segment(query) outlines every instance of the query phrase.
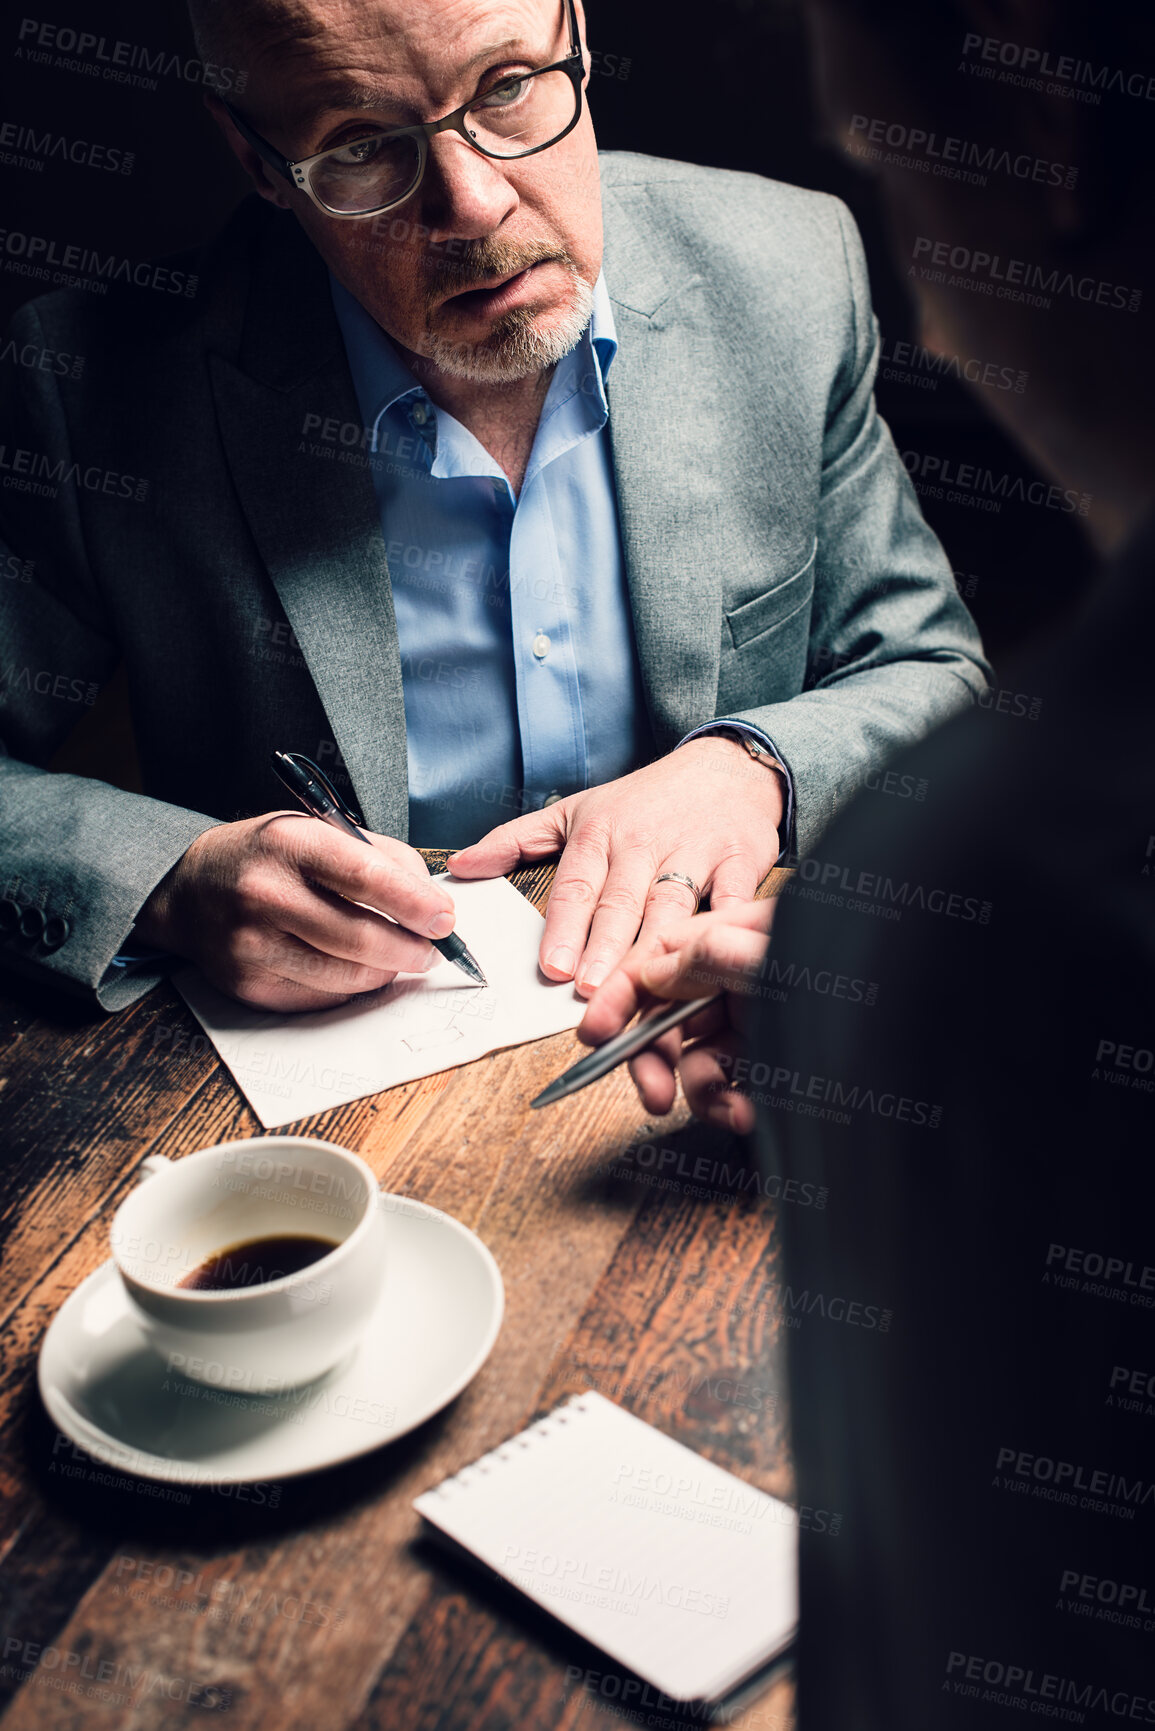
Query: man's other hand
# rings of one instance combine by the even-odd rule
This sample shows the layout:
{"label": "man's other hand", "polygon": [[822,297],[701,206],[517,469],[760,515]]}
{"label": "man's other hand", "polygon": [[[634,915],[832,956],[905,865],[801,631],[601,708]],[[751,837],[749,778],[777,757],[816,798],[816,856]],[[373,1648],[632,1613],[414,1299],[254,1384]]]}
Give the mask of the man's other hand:
{"label": "man's other hand", "polygon": [[598,1046],[622,1031],[639,1011],[647,1013],[658,1003],[691,1000],[724,990],[727,995],[632,1059],[628,1065],[646,1111],[658,1117],[670,1112],[676,1095],[676,1073],[680,1073],[688,1106],[702,1120],[745,1135],[754,1127],[754,1105],[733,1083],[734,1060],[747,1049],[739,1025],[741,1001],[756,992],[767,953],[766,939],[777,903],[771,899],[736,905],[679,922],[663,931],[654,947],[636,947],[593,996],[577,1033],[585,1043]]}
{"label": "man's other hand", "polygon": [[694,739],[656,762],[611,783],[570,795],[553,805],[504,824],[449,859],[448,871],[465,879],[502,875],[518,864],[563,852],[552,887],[539,958],[543,974],[556,981],[574,977],[578,991],[588,996],[607,978],[636,940],[644,949],[692,909],[692,893],[682,881],[656,882],[663,872],[680,872],[694,881],[715,911],[749,901],[778,856],[785,795],[779,773],[755,762],[738,742],[722,735]]}
{"label": "man's other hand", "polygon": [[390,983],[399,972],[424,972],[440,958],[427,939],[446,936],[454,926],[454,904],[443,887],[432,882],[421,854],[395,839],[372,835],[371,847],[303,813],[280,812],[213,827],[195,841],[150,896],[136,922],[134,934],[148,943],[191,959],[223,991],[244,1002],[280,1012],[328,1008]]}

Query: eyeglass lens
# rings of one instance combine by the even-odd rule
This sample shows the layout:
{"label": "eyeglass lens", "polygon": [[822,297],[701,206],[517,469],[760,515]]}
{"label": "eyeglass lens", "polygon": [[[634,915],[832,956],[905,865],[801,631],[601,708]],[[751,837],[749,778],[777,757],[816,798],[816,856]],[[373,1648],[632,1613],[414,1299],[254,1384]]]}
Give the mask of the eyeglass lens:
{"label": "eyeglass lens", "polygon": [[[568,72],[557,70],[506,79],[483,94],[464,116],[465,131],[478,148],[494,157],[512,159],[554,142],[573,121],[579,94]],[[416,136],[391,137],[371,134],[329,153],[313,166],[311,184],[316,195],[328,209],[346,214],[367,213],[402,201],[414,187],[420,168],[420,147]]]}

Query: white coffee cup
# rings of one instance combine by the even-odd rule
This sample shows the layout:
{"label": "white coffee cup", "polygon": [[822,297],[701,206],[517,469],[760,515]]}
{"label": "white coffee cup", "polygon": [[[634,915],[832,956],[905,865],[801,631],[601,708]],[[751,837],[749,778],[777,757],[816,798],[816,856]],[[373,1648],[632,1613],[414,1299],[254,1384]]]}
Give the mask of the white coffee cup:
{"label": "white coffee cup", "polygon": [[[386,1226],[380,1191],[372,1171],[358,1156],[334,1144],[308,1138],[270,1137],[221,1144],[172,1162],[157,1156],[144,1161],[146,1179],[119,1207],[111,1227],[112,1254],[140,1324],[172,1372],[211,1387],[269,1396],[316,1379],[348,1355],[371,1317],[384,1281]],[[298,1272],[260,1284],[224,1290],[196,1290],[179,1284],[214,1256],[260,1238],[303,1234],[333,1241],[334,1248]]]}

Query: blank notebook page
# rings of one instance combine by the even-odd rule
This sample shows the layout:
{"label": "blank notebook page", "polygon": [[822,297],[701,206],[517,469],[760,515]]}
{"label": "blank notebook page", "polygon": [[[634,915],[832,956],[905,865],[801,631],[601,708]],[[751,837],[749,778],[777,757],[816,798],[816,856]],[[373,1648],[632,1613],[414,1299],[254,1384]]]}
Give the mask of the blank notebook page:
{"label": "blank notebook page", "polygon": [[433,1526],[614,1659],[677,1701],[715,1701],[791,1644],[796,1620],[797,1519],[794,1509],[748,1485],[592,1391],[574,1397],[538,1423],[416,1500],[415,1507]]}

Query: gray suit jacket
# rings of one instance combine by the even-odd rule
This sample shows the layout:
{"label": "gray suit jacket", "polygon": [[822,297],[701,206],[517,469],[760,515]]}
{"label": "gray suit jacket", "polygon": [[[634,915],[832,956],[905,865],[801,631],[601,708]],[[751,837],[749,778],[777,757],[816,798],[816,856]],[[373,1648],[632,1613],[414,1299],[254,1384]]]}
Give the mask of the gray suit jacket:
{"label": "gray suit jacket", "polygon": [[[204,828],[284,803],[267,764],[272,748],[298,749],[342,770],[370,828],[407,837],[407,764],[401,660],[376,498],[359,438],[360,416],[321,262],[291,219],[254,199],[241,206],[218,241],[147,286],[51,294],[20,309],[3,370],[0,412],[0,738],[0,962],[117,1008],[154,982],[156,973],[104,976],[150,890]],[[713,716],[743,715],[772,734],[797,781],[797,847],[803,852],[867,773],[984,688],[980,643],[871,396],[878,344],[859,237],[838,200],[753,177],[624,154],[602,157],[606,276],[621,345],[608,383],[615,473],[637,648],[658,751]],[[145,796],[41,768],[121,658],[127,669]]]}

